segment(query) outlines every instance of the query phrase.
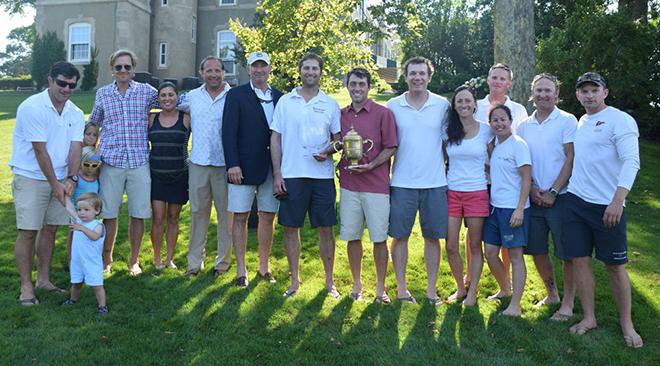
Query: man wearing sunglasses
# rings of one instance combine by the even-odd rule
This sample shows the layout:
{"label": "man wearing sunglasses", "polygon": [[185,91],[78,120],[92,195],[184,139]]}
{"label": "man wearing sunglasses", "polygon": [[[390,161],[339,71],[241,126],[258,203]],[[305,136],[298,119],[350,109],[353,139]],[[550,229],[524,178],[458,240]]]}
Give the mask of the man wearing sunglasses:
{"label": "man wearing sunglasses", "polygon": [[225,160],[228,173],[228,211],[233,212],[234,216],[232,231],[232,239],[236,253],[237,275],[236,285],[244,289],[248,284],[245,258],[247,247],[247,224],[253,201],[256,195],[258,208],[258,239],[259,265],[258,276],[272,283],[276,281],[269,269],[268,259],[273,239],[273,225],[275,213],[278,208],[278,201],[274,196],[271,158],[270,153],[270,126],[275,107],[282,93],[268,84],[268,78],[272,69],[269,56],[264,52],[252,52],[248,59],[249,82],[230,90],[227,94],[223,116],[222,133]]}
{"label": "man wearing sunglasses", "polygon": [[12,190],[16,212],[16,220],[18,231],[15,248],[16,261],[21,281],[19,300],[22,306],[30,306],[38,304],[31,278],[32,264],[37,233],[41,230],[37,247],[37,253],[39,260],[36,287],[48,290],[59,290],[49,280],[50,263],[54,248],[56,225],[69,225],[69,217],[64,207],[66,196],[71,196],[77,183],[77,173],[80,161],[84,127],[84,113],[68,99],[78,83],[80,75],[75,66],[66,62],[58,62],[52,66],[48,78],[48,89],[26,99],[18,107],[12,145],[12,155],[9,163],[14,175]]}
{"label": "man wearing sunglasses", "polygon": [[128,267],[129,275],[135,276],[141,274],[142,270],[139,265],[138,258],[144,232],[144,219],[151,217],[149,154],[147,140],[148,113],[150,109],[157,105],[157,90],[148,84],[133,81],[136,63],[136,58],[132,51],[118,50],[110,57],[110,66],[115,82],[98,89],[93,109],[89,117],[89,121],[101,127],[100,134],[99,153],[104,164],[99,177],[100,187],[100,196],[103,202],[101,216],[104,220],[107,232],[104,244],[104,270],[108,272],[113,261],[112,255],[118,226],[117,220],[125,191],[128,195],[129,235],[131,254]]}

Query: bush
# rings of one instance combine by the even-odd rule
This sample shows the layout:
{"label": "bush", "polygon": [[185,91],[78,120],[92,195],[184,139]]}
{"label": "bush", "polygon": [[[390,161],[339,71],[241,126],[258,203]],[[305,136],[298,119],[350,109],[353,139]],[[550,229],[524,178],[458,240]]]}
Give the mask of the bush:
{"label": "bush", "polygon": [[608,80],[609,92],[607,103],[631,114],[637,121],[641,136],[650,139],[660,140],[660,123],[656,120],[660,109],[660,75],[658,68],[660,57],[657,46],[660,42],[660,30],[657,19],[646,24],[631,21],[624,16],[617,14],[594,14],[574,13],[568,17],[563,29],[553,28],[547,38],[539,40],[537,44],[537,70],[554,73],[565,85],[560,91],[562,101],[560,107],[578,116],[583,115],[585,111],[575,97],[574,84],[578,76],[587,71],[595,71],[600,73]]}
{"label": "bush", "polygon": [[91,58],[90,63],[83,67],[83,77],[81,87],[82,91],[88,91],[93,89],[97,85],[97,81],[99,69],[98,58],[98,48],[93,47],[91,51]]}
{"label": "bush", "polygon": [[32,81],[30,75],[22,75],[17,77],[10,77],[0,78],[0,90],[15,90],[19,87],[32,87]]}

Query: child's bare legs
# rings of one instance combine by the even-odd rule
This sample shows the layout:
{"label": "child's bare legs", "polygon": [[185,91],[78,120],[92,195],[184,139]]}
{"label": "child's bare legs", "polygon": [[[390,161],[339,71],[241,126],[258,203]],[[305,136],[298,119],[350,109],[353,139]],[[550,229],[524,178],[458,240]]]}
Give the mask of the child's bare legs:
{"label": "child's bare legs", "polygon": [[76,301],[79,299],[80,291],[82,287],[83,283],[81,282],[82,283],[78,283],[72,284],[71,288],[70,297],[71,300]]}
{"label": "child's bare legs", "polygon": [[100,286],[90,286],[93,290],[95,294],[98,304],[99,307],[105,307],[106,305],[106,296],[105,291],[103,286],[102,285]]}

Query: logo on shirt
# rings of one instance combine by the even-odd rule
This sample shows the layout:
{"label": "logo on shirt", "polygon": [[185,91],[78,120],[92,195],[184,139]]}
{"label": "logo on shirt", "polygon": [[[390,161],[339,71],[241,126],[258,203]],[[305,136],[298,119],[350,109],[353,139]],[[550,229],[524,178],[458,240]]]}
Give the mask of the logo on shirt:
{"label": "logo on shirt", "polygon": [[316,107],[314,107],[312,108],[314,112],[319,113],[325,113],[325,109],[320,108]]}
{"label": "logo on shirt", "polygon": [[597,121],[595,126],[597,127],[605,124],[605,122],[603,121]]}

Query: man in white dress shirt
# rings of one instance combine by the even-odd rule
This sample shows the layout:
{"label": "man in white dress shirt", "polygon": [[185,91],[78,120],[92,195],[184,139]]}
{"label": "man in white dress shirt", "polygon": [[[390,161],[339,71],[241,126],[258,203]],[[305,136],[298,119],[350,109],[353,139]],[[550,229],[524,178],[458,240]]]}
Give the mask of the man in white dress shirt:
{"label": "man in white dress shirt", "polygon": [[204,265],[205,247],[211,211],[211,205],[213,201],[217,215],[217,253],[214,263],[213,275],[217,276],[226,273],[230,266],[231,252],[231,239],[229,231],[231,218],[227,210],[227,175],[221,135],[222,127],[222,119],[226,94],[230,87],[224,80],[224,65],[218,57],[208,56],[200,63],[200,71],[204,84],[184,95],[178,108],[191,115],[192,147],[189,168],[189,188],[191,216],[188,262],[186,277],[196,276]]}

